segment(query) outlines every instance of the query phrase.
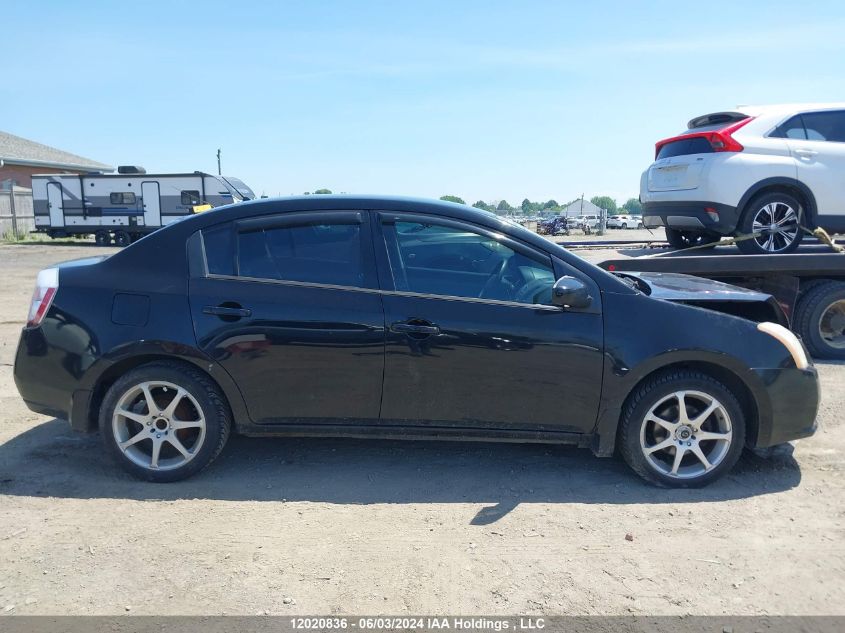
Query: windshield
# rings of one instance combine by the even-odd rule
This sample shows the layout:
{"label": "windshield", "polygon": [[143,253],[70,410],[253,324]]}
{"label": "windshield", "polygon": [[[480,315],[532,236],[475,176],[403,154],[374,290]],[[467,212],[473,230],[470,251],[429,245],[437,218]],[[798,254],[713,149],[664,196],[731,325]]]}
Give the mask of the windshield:
{"label": "windshield", "polygon": [[245,200],[251,200],[256,198],[255,193],[242,181],[235,177],[227,176],[225,177],[221,176],[220,178],[233,189]]}

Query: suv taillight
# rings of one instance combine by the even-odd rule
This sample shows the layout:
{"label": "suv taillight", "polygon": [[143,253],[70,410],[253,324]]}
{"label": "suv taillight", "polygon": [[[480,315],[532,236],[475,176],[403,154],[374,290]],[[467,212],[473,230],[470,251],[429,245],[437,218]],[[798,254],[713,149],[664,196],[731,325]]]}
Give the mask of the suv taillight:
{"label": "suv taillight", "polygon": [[716,131],[704,132],[691,132],[659,141],[655,146],[655,159],[659,158],[660,150],[666,145],[680,141],[697,138],[702,138],[707,140],[710,145],[712,152],[740,152],[744,150],[744,146],[733,138],[731,135],[754,119],[754,117],[749,117]]}
{"label": "suv taillight", "polygon": [[34,327],[40,325],[51,305],[58,287],[58,268],[49,268],[40,271],[38,274],[30,308],[27,320],[27,327]]}

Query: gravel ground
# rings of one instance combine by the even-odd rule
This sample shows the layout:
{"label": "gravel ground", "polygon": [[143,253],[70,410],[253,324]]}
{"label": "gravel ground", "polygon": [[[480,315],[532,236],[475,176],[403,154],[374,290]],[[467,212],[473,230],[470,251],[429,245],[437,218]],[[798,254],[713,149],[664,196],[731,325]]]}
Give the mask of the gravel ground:
{"label": "gravel ground", "polygon": [[[303,439],[233,439],[213,467],[189,481],[166,485],[139,483],[118,470],[105,458],[98,437],[73,434],[63,422],[28,412],[11,381],[13,357],[37,270],[55,261],[108,252],[91,246],[0,246],[0,417],[0,614],[384,614],[845,614],[844,486],[845,438],[842,419],[845,365],[822,363],[823,399],[818,434],[797,444],[794,453],[766,461],[746,456],[731,475],[704,491],[665,491],[641,483],[621,462],[569,447],[526,445]],[[595,261],[613,255],[612,250],[583,253]]]}

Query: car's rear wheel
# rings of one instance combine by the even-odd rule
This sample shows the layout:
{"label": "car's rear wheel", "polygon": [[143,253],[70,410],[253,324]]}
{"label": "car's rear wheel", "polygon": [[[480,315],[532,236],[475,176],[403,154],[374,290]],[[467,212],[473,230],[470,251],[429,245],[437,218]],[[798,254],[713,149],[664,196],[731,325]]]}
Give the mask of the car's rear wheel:
{"label": "car's rear wheel", "polygon": [[777,192],[759,196],[750,202],[743,213],[739,226],[739,230],[742,236],[755,235],[737,242],[738,249],[745,254],[781,254],[794,252],[802,242],[804,232],[801,226],[802,211],[800,203],[793,196]]}
{"label": "car's rear wheel", "polygon": [[657,374],[639,386],[626,403],[620,430],[620,450],[624,458],[634,471],[645,479],[660,486],[687,488],[704,486],[724,475],[735,465],[741,454],[745,439],[745,420],[735,395],[725,385],[706,374],[694,371],[678,370]]}
{"label": "car's rear wheel", "polygon": [[223,449],[230,433],[231,417],[224,398],[217,386],[202,372],[181,363],[157,362],[136,368],[117,380],[106,393],[100,412],[100,428],[107,450],[123,468],[138,478],[158,482],[176,481],[195,474],[211,463]]}
{"label": "car's rear wheel", "polygon": [[665,231],[667,240],[672,247],[676,249],[684,249],[694,247],[703,247],[716,246],[720,239],[720,236],[703,232],[685,231],[666,227]]}
{"label": "car's rear wheel", "polygon": [[814,358],[819,358],[844,360],[845,356],[845,282],[835,281],[826,281],[814,285],[805,291],[798,303],[793,320],[793,327],[800,336]]}

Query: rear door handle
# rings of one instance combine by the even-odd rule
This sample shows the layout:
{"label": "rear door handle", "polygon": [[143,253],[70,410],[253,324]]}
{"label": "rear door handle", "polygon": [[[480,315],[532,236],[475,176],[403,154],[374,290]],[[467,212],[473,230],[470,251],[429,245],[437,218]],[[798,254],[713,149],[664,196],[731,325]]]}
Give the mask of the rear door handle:
{"label": "rear door handle", "polygon": [[392,332],[410,334],[435,335],[440,334],[440,328],[436,325],[425,322],[398,322],[391,324],[390,329]]}
{"label": "rear door handle", "polygon": [[219,306],[205,306],[202,310],[204,314],[220,316],[235,317],[239,318],[244,317],[249,317],[252,313],[250,309],[239,307],[225,306],[221,305]]}

